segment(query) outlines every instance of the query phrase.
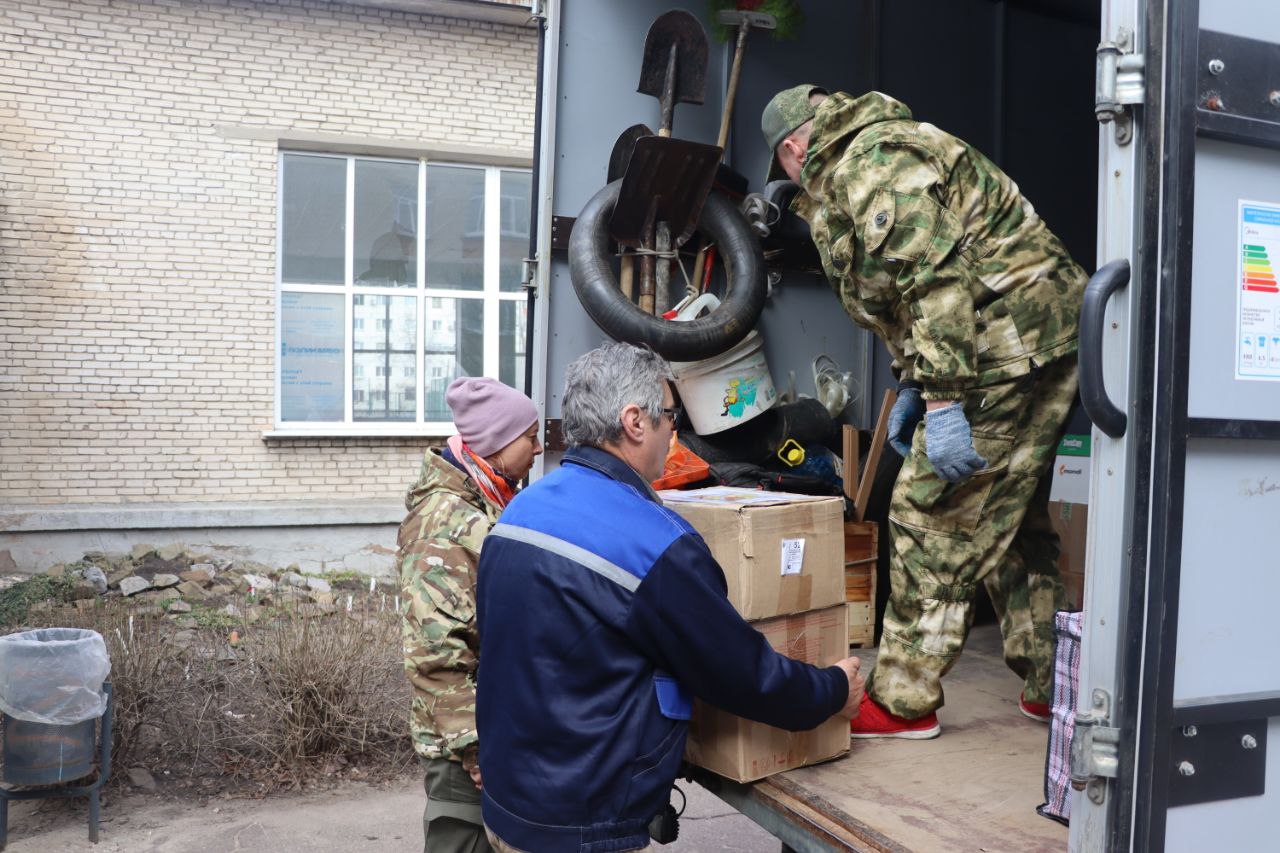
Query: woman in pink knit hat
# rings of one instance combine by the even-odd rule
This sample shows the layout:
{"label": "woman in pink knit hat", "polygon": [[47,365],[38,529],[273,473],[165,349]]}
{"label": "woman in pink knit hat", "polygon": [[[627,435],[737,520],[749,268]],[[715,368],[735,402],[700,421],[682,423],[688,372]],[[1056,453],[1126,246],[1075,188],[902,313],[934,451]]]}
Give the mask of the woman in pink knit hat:
{"label": "woman in pink knit hat", "polygon": [[430,448],[425,455],[419,480],[409,489],[405,504],[409,512],[399,530],[397,562],[407,607],[403,623],[405,666],[414,688],[410,730],[425,771],[427,802],[424,818],[425,847],[433,851],[490,851],[481,820],[479,790],[481,785],[475,717],[475,677],[479,647],[474,589],[481,542],[543,450],[538,437],[538,412],[527,396],[493,379],[465,377],[453,381],[445,394],[458,432],[441,448]]}

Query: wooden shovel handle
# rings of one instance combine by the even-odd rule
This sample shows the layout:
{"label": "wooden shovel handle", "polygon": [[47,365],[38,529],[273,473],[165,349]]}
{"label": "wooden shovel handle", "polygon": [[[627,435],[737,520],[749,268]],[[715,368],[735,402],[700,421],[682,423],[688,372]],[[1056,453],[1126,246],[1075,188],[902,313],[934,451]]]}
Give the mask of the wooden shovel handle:
{"label": "wooden shovel handle", "polygon": [[717,142],[717,146],[723,150],[726,146],[730,123],[736,97],[747,36],[750,30],[750,24],[744,21],[739,27],[723,113]]}

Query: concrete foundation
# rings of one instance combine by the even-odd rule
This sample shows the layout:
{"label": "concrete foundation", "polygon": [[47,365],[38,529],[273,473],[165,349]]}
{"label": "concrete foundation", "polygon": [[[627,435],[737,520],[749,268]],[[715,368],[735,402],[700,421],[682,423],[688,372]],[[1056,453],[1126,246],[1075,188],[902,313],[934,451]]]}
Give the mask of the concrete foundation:
{"label": "concrete foundation", "polygon": [[282,570],[293,567],[305,572],[352,571],[368,575],[392,575],[395,571],[396,532],[406,510],[399,502],[365,502],[341,504],[326,502],[267,502],[230,504],[31,507],[0,510],[0,572],[37,573],[55,564],[72,562],[92,551],[127,554],[136,544],[183,545],[190,553],[261,563]]}

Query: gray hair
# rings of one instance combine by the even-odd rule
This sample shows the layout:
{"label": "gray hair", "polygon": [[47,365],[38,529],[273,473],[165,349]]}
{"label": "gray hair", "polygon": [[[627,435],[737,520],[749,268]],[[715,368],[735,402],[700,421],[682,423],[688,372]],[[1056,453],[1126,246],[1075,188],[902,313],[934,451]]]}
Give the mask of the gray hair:
{"label": "gray hair", "polygon": [[628,405],[638,405],[656,424],[662,415],[664,383],[673,378],[670,366],[663,358],[649,349],[623,343],[608,343],[586,353],[570,364],[566,371],[566,383],[562,406],[562,431],[567,444],[597,446],[617,441],[622,433],[621,410]]}

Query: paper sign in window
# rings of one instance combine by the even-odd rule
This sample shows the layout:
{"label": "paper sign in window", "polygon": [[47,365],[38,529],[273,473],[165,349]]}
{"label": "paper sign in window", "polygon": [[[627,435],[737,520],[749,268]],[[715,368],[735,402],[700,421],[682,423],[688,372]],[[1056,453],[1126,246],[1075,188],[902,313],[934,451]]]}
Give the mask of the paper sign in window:
{"label": "paper sign in window", "polygon": [[803,563],[805,541],[802,537],[798,539],[784,539],[781,543],[781,575],[801,574]]}

